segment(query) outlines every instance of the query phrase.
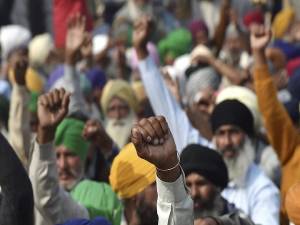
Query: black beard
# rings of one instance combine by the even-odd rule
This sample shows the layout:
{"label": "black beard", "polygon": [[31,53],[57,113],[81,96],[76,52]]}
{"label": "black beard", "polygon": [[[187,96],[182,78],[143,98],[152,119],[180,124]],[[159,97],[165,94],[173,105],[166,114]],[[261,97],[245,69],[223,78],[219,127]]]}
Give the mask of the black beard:
{"label": "black beard", "polygon": [[154,208],[144,203],[141,203],[137,208],[137,213],[140,220],[140,225],[157,225],[158,223],[158,217],[157,213],[156,208]]}

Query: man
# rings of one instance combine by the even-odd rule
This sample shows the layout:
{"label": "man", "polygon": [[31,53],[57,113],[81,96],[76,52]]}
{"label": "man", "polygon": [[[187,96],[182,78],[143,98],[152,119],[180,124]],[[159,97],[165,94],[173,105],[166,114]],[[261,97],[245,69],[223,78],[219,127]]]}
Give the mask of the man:
{"label": "man", "polygon": [[[299,132],[282,105],[277,98],[277,89],[273,82],[272,77],[269,71],[266,57],[265,50],[271,38],[271,32],[263,26],[253,28],[251,36],[251,47],[253,51],[254,59],[254,79],[255,89],[257,94],[259,107],[261,111],[264,120],[267,133],[270,143],[275,150],[277,154],[282,166],[281,195],[282,199],[286,200],[286,195],[290,187],[300,180],[299,172],[299,161],[300,157],[299,152]],[[283,200],[281,207],[281,224],[288,224],[287,213]]]}
{"label": "man", "polygon": [[[141,120],[133,129],[131,139],[135,146],[138,155],[149,162],[155,165],[156,169],[157,179],[156,177],[158,195],[157,208],[159,219],[159,225],[168,225],[181,224],[190,225],[194,224],[193,211],[193,202],[188,194],[188,190],[185,185],[184,178],[182,174],[175,143],[166,121],[163,117],[159,116]],[[200,221],[196,221],[196,224],[208,225],[243,224],[254,224],[250,221],[230,214],[223,217],[213,216],[204,218]],[[198,164],[196,158],[188,161],[192,163],[188,167],[185,153],[183,152],[181,159],[184,161],[183,166],[184,164],[187,172],[192,164],[194,168],[200,168],[205,165]],[[204,149],[204,154],[200,153],[201,156],[208,154],[215,160],[215,163],[221,162],[225,168],[222,158],[216,153],[209,149]],[[207,185],[207,188],[203,187],[203,197],[207,194],[209,186],[214,190],[214,185],[206,184],[204,179],[196,184],[202,185],[200,184]],[[219,186],[223,186],[226,185],[226,168],[225,171],[220,171],[225,177],[221,175],[217,177],[221,179]],[[206,173],[208,178],[211,180],[218,180],[212,176],[212,172],[209,176],[206,170],[202,170],[202,174]],[[198,199],[194,204],[200,206]],[[194,177],[194,172],[189,175]],[[213,168],[213,165],[206,164]],[[191,151],[187,148],[186,152]],[[190,150],[194,153],[195,149]]]}
{"label": "man", "polygon": [[[84,167],[89,147],[89,143],[82,136],[85,127],[84,123],[80,120],[72,118],[63,118],[67,115],[70,98],[70,93],[66,93],[64,89],[60,89],[41,96],[38,101],[38,113],[39,125],[36,139],[33,145],[32,155],[29,167],[29,174],[33,187],[35,203],[35,207],[36,225],[41,225],[62,223],[71,218],[93,218],[100,215],[105,217],[111,221],[113,225],[117,225],[120,223],[122,207],[116,196],[107,184],[95,182],[84,179]],[[85,130],[85,136],[89,137],[95,135],[88,135]]]}
{"label": "man", "polygon": [[154,225],[158,223],[158,219],[156,211],[156,205],[157,197],[155,181],[155,167],[150,163],[138,157],[134,145],[131,143],[126,145],[115,158],[112,164],[110,174],[110,183],[112,187],[124,204],[124,216],[121,225],[133,224],[144,225]]}
{"label": "man", "polygon": [[237,100],[226,100],[216,105],[211,117],[212,127],[214,135],[214,142],[217,149],[222,155],[229,171],[229,185],[223,192],[223,197],[243,211],[257,224],[279,224],[279,194],[278,190],[272,182],[267,178],[259,167],[254,164],[255,151],[255,147],[252,141],[254,133],[254,124],[252,115],[249,109],[243,104]]}
{"label": "man", "polygon": [[130,132],[133,125],[137,118],[136,114],[138,111],[138,102],[134,92],[130,85],[126,81],[122,80],[110,80],[105,86],[102,94],[101,101],[101,106],[104,114],[106,118],[106,131],[121,150],[129,141]]}

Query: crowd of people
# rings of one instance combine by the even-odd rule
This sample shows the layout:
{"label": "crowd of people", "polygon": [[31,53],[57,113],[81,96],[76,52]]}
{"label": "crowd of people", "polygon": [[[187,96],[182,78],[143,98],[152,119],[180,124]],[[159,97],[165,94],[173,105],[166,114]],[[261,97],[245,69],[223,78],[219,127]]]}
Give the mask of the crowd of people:
{"label": "crowd of people", "polygon": [[55,0],[50,5],[53,13],[44,15],[43,21],[51,21],[53,32],[41,33],[16,23],[3,25],[0,29],[1,62],[0,93],[0,225],[245,225],[300,225],[300,13],[300,2],[291,0],[190,0],[123,0],[117,1]]}

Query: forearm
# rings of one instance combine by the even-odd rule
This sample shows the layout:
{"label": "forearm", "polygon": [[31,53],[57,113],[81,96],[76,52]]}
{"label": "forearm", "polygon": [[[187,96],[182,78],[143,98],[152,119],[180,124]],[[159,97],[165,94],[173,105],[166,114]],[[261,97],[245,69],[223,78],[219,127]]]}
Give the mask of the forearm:
{"label": "forearm", "polygon": [[30,146],[30,142],[31,134],[30,127],[29,120],[30,122],[30,117],[28,108],[29,94],[25,86],[20,86],[14,83],[13,87],[10,106],[9,117],[9,138],[14,150],[21,161],[24,167],[27,168],[28,158]]}

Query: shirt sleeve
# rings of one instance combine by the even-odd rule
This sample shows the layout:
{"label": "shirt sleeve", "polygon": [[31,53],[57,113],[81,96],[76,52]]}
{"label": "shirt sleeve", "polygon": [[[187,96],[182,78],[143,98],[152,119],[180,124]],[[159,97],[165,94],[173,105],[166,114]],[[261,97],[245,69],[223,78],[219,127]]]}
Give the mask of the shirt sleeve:
{"label": "shirt sleeve", "polygon": [[150,57],[148,57],[144,60],[139,62],[139,67],[143,83],[148,97],[150,101],[152,107],[156,115],[161,115],[165,117],[169,125],[171,132],[173,135],[179,153],[189,144],[194,143],[198,143],[202,145],[212,147],[211,143],[206,139],[200,135],[198,131],[194,128],[192,126],[184,110],[180,106],[170,92],[164,83],[162,76],[159,70]]}
{"label": "shirt sleeve", "polygon": [[156,178],[157,186],[158,197],[157,204],[157,209],[159,220],[158,225],[194,225],[193,206],[193,202],[191,198],[188,193],[187,189],[185,185],[184,177],[181,175],[175,182],[169,183],[161,181],[158,177]]}
{"label": "shirt sleeve", "polygon": [[67,219],[78,218],[89,218],[87,209],[72,199],[71,195],[68,193],[61,187],[59,185],[58,173],[56,165],[56,157],[55,152],[53,148],[53,144],[51,143],[43,145],[40,145],[36,142],[33,143],[33,148],[29,170],[30,179],[32,184],[36,209],[43,218],[43,220],[47,222],[47,224],[56,224],[65,222]]}
{"label": "shirt sleeve", "polygon": [[9,118],[9,136],[10,142],[19,159],[20,159],[23,165],[26,170],[28,167],[28,158],[30,147],[31,134],[30,127],[30,116],[28,108],[29,94],[26,88],[18,85],[14,83],[13,87],[10,105]]}

